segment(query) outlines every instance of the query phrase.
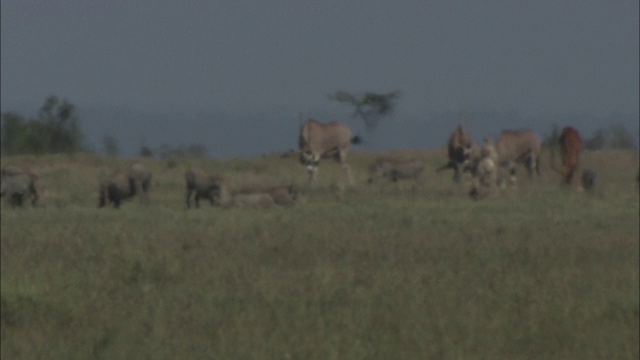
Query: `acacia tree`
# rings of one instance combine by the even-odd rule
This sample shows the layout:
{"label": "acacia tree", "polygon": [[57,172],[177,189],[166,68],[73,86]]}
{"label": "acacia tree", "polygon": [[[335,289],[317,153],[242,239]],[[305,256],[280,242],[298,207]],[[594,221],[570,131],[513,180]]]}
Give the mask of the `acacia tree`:
{"label": "acacia tree", "polygon": [[366,92],[361,95],[356,95],[342,90],[338,90],[334,94],[328,95],[329,99],[337,102],[355,107],[354,112],[352,116],[362,119],[368,132],[373,132],[382,118],[391,114],[395,108],[397,100],[400,98],[400,91],[395,91],[384,94],[370,92]]}

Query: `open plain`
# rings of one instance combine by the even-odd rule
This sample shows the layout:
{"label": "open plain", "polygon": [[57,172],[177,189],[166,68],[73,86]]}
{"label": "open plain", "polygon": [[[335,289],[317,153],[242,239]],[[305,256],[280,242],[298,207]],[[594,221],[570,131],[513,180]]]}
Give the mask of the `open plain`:
{"label": "open plain", "polygon": [[[367,185],[368,169],[380,154],[357,151],[349,154],[355,185],[344,185],[340,165],[323,159],[312,188],[307,187],[307,174],[295,155],[270,154],[250,159],[139,159],[153,174],[148,206],[133,198],[117,209],[98,209],[98,178],[105,169],[124,168],[135,160],[91,155],[2,157],[2,165],[27,165],[42,177],[46,207],[11,209],[3,200],[1,215],[1,356],[7,359],[98,359],[103,358],[206,359],[633,359],[639,358],[639,225],[638,152],[606,150],[581,153],[582,166],[598,173],[593,190],[580,192],[562,185],[561,175],[549,169],[549,153],[543,152],[540,178],[530,181],[520,165],[518,186],[502,190],[495,198],[475,202],[468,195],[468,182],[452,183],[451,173],[434,171],[446,162],[446,150],[393,150],[385,155],[424,160],[424,180],[418,185],[384,180]],[[297,206],[266,209],[221,209],[204,202],[199,209],[186,209],[184,173],[190,165],[230,178],[236,187],[297,184],[307,200]]]}

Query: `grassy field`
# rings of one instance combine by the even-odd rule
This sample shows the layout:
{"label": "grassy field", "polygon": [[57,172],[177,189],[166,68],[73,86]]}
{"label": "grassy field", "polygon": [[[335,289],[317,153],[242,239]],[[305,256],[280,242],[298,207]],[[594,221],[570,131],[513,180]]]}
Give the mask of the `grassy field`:
{"label": "grassy field", "polygon": [[[427,164],[425,184],[365,184],[367,166],[380,154],[353,152],[351,162],[356,183],[341,193],[340,167],[328,161],[321,164],[315,188],[305,187],[306,174],[296,158],[268,155],[252,159],[142,160],[155,174],[150,206],[144,207],[132,199],[119,209],[97,209],[97,178],[104,169],[127,166],[131,160],[93,156],[2,157],[2,165],[26,164],[42,175],[48,206],[13,210],[1,204],[1,355],[3,359],[427,359],[637,359],[639,355],[639,193],[635,177],[638,170],[638,152],[613,151],[583,152],[583,165],[599,173],[593,192],[578,192],[560,186],[560,178],[543,163],[543,176],[533,182],[523,178],[517,188],[508,189],[492,200],[472,202],[465,186],[451,183],[451,172],[435,173],[435,168],[445,162],[445,151],[402,150],[393,155],[423,158]],[[185,210],[183,173],[189,164],[229,176],[237,186],[294,183],[306,190],[307,203],[295,207],[266,210],[211,208]]]}

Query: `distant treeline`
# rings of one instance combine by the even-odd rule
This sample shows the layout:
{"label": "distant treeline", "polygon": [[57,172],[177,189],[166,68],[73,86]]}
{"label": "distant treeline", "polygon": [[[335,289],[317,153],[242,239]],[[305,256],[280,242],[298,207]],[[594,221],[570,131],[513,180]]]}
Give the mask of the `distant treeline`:
{"label": "distant treeline", "polygon": [[[47,97],[35,118],[27,118],[15,112],[6,112],[2,114],[1,125],[0,147],[3,155],[11,155],[32,154],[36,155],[60,153],[95,152],[85,143],[75,106],[67,100],[61,100],[54,95]],[[610,119],[611,123],[597,129],[591,134],[582,134],[583,148],[589,150],[594,150],[607,148],[628,149],[638,149],[637,135],[632,132],[620,123],[614,123],[615,119]],[[138,155],[143,156],[165,158],[194,157],[203,157],[207,155],[207,149],[202,144],[176,145],[163,144],[154,150],[143,144],[140,148]],[[103,140],[103,153],[114,156],[120,153],[117,139],[111,135],[105,134]],[[544,137],[546,145],[555,145],[559,134],[558,126],[554,126]],[[459,117],[458,113],[453,115],[455,117]]]}
{"label": "distant treeline", "polygon": [[84,151],[83,135],[80,128],[74,105],[65,100],[61,100],[54,96],[49,96],[40,109],[36,118],[28,119],[14,112],[2,113],[1,142],[2,155],[32,154],[73,153]]}
{"label": "distant treeline", "polygon": [[[623,124],[613,124],[606,127],[600,127],[593,133],[591,137],[583,137],[583,148],[587,150],[596,150],[608,148],[613,149],[638,149],[638,145],[634,136]],[[561,128],[557,126],[553,126],[551,131],[544,141],[545,145],[550,146],[557,146]]]}
{"label": "distant treeline", "polygon": [[[84,140],[75,106],[67,100],[61,100],[56,96],[51,95],[47,98],[39,110],[36,118],[27,118],[15,112],[6,112],[2,114],[0,135],[0,145],[3,155],[38,155],[62,153],[72,154],[82,152],[93,152]],[[153,150],[145,145],[141,145],[139,156],[157,156],[161,158],[194,157],[201,157],[206,156],[207,149],[201,144],[182,145],[174,146],[165,144]],[[106,154],[114,156],[119,154],[118,142],[115,137],[106,134],[103,139],[103,147]]]}

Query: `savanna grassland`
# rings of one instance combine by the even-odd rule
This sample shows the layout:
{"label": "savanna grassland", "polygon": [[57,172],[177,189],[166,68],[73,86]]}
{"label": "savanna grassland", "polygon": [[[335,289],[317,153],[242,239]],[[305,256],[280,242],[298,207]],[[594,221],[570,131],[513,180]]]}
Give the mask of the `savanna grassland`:
{"label": "savanna grassland", "polygon": [[[474,202],[467,196],[467,185],[452,184],[450,172],[434,172],[445,160],[445,151],[403,150],[394,155],[423,158],[427,165],[424,184],[376,182],[366,185],[367,167],[378,154],[357,151],[350,156],[356,184],[343,189],[339,166],[327,160],[320,165],[317,185],[306,188],[306,172],[296,159],[275,154],[251,159],[141,160],[154,174],[149,206],[143,206],[134,199],[124,203],[121,209],[97,209],[98,176],[104,169],[127,166],[133,160],[86,155],[2,158],[2,165],[26,164],[42,176],[47,207],[11,210],[3,201],[1,216],[1,350],[2,359],[386,359],[637,359],[639,355],[639,192],[635,177],[639,167],[637,151],[582,152],[583,167],[593,169],[599,174],[592,192],[577,192],[560,185],[560,176],[548,168],[548,155],[543,158],[541,178],[532,182],[522,177],[517,187],[505,190],[495,199]],[[305,191],[307,203],[267,210],[214,208],[204,203],[200,209],[185,209],[183,172],[190,165],[198,165],[212,173],[226,174],[238,186],[296,183]]]}

